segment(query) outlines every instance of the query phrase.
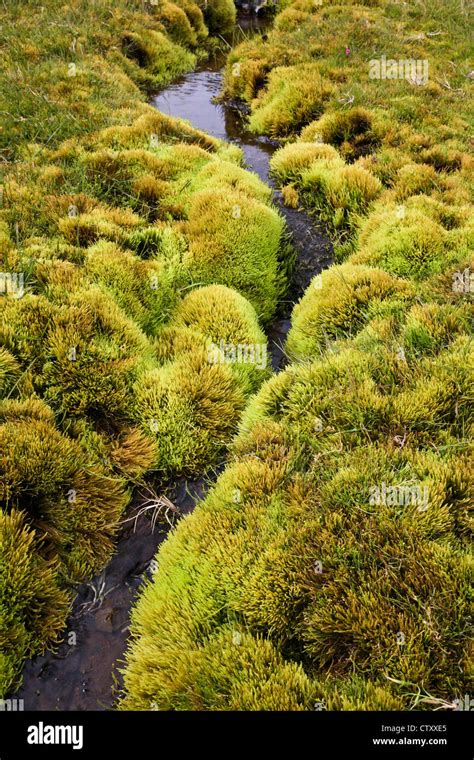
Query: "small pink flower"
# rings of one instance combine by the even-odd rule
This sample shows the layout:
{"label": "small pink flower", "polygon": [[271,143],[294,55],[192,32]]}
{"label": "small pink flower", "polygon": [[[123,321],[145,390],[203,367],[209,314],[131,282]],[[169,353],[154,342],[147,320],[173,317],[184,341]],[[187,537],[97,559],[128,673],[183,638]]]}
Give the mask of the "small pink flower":
{"label": "small pink flower", "polygon": [[350,48],[348,47],[346,47],[345,52],[346,56],[349,56],[351,52]]}

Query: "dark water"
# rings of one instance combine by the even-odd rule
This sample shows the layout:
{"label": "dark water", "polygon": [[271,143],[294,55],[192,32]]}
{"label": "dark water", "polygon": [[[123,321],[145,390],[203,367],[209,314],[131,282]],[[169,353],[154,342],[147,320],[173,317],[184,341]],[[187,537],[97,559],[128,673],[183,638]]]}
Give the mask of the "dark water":
{"label": "dark water", "polygon": [[[127,522],[119,535],[116,552],[105,570],[90,583],[79,586],[63,641],[56,653],[49,652],[28,662],[25,667],[23,687],[16,696],[23,699],[26,710],[98,710],[111,709],[121,684],[120,670],[127,642],[130,613],[140,585],[147,575],[157,548],[167,535],[168,527],[163,521],[153,530],[151,520],[142,515],[136,522]],[[258,174],[262,180],[273,186],[269,172],[270,157],[279,145],[249,132],[243,111],[236,105],[215,102],[221,90],[225,56],[223,55],[176,81],[153,99],[153,104],[164,113],[189,120],[194,126],[216,137],[239,145],[243,151],[247,167]],[[274,202],[286,220],[297,254],[296,272],[285,303],[281,305],[281,313],[267,332],[274,370],[280,369],[284,361],[284,340],[290,325],[289,318],[292,304],[301,296],[313,276],[329,265],[331,258],[331,242],[312,218],[302,210],[287,209],[283,206],[280,193],[274,187]],[[207,490],[207,482],[203,479],[193,483],[181,481],[165,491],[181,515],[190,511]],[[248,18],[241,21],[244,35],[264,32],[269,20],[256,23]],[[140,510],[140,497],[136,494],[133,507],[128,513],[128,518]]]}
{"label": "dark water", "polygon": [[151,103],[159,110],[168,115],[188,120],[195,127],[217,138],[231,142],[239,146],[243,151],[247,168],[258,174],[264,182],[269,183],[269,164],[271,156],[278,145],[266,139],[256,136],[247,129],[245,123],[245,116],[241,109],[235,105],[222,103],[216,100],[222,89],[224,59],[218,58],[195,71],[191,72],[175,82],[154,98]]}

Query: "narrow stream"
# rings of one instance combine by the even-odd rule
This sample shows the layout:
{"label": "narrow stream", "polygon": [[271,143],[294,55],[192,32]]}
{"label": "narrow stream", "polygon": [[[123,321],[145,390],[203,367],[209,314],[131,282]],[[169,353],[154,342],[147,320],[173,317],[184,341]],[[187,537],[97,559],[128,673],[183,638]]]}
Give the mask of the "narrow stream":
{"label": "narrow stream", "polygon": [[[188,120],[195,127],[215,137],[238,145],[243,151],[246,168],[254,172],[267,184],[273,188],[274,202],[285,219],[297,254],[296,270],[287,296],[287,302],[282,305],[279,315],[268,332],[269,346],[274,370],[279,370],[284,362],[283,344],[290,325],[291,306],[301,297],[313,276],[329,266],[332,260],[332,245],[326,234],[304,210],[288,208],[284,206],[281,194],[275,186],[270,173],[270,159],[280,143],[256,135],[247,129],[244,110],[234,103],[224,103],[218,100],[222,87],[226,55],[222,54],[175,81],[151,100],[152,104],[164,114]],[[243,16],[238,19],[242,35],[249,36],[264,33],[269,25],[269,21],[256,16]]]}
{"label": "narrow stream", "polygon": [[[120,533],[115,554],[103,572],[89,583],[79,586],[63,639],[56,652],[49,652],[25,663],[23,685],[16,696],[24,701],[25,710],[103,710],[112,709],[121,681],[119,670],[126,647],[130,613],[140,585],[147,574],[156,551],[168,532],[168,527],[164,522],[152,531],[151,520],[143,516],[133,521],[140,508],[140,495],[136,493],[134,503],[127,513],[127,521]],[[331,242],[310,216],[303,211],[285,208],[269,174],[269,160],[279,144],[254,135],[246,127],[244,114],[236,105],[219,103],[214,100],[221,92],[225,53],[179,79],[152,99],[152,104],[164,113],[189,120],[194,126],[218,138],[235,143],[242,148],[247,167],[274,188],[274,202],[286,220],[297,254],[296,272],[288,294],[288,299],[268,333],[269,343],[274,370],[280,369],[284,359],[283,345],[290,322],[291,306],[302,294],[313,276],[331,264]],[[165,492],[182,514],[191,511],[208,489],[204,478],[194,482],[179,480]],[[254,17],[243,17],[239,22],[246,35],[265,32],[269,21],[256,22]]]}

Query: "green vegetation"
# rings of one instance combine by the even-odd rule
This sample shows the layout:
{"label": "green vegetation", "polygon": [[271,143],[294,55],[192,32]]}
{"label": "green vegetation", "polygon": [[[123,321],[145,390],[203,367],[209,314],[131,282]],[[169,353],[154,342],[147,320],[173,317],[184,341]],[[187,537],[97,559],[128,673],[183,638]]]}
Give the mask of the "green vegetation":
{"label": "green vegetation", "polygon": [[[207,498],[175,528],[157,555],[158,567],[134,609],[122,709],[382,710],[453,709],[453,700],[467,692],[473,670],[469,618],[472,601],[472,475],[469,460],[472,431],[472,231],[472,157],[468,154],[469,90],[467,7],[457,1],[402,4],[391,0],[322,3],[286,1],[266,39],[249,39],[229,53],[225,92],[250,104],[250,128],[285,141],[270,162],[288,206],[312,209],[325,222],[336,243],[336,264],[315,278],[294,310],[286,349],[292,364],[265,382],[247,404],[232,446],[232,457]],[[385,55],[387,59],[429,59],[429,81],[370,79],[369,60]]]}
{"label": "green vegetation", "polygon": [[[220,285],[198,288],[185,297],[177,308],[171,323],[156,337],[155,350],[161,366],[141,375],[134,388],[134,417],[156,437],[156,468],[166,475],[179,474],[198,475],[217,460],[217,456],[236,429],[248,395],[256,390],[268,375],[266,356],[266,338],[258,324],[255,312],[249,302],[235,291]],[[237,346],[252,346],[253,354],[237,356]],[[235,360],[225,354],[228,345],[236,349]]]}
{"label": "green vegetation", "polygon": [[[226,96],[242,98],[251,106],[250,125],[255,131],[292,141],[275,154],[271,165],[293,206],[300,202],[320,215],[341,244],[356,233],[359,216],[367,213],[373,200],[379,199],[381,209],[419,195],[451,206],[471,203],[473,157],[469,154],[468,126],[472,120],[469,36],[465,33],[469,22],[469,8],[453,0],[430,3],[429,7],[418,1],[405,5],[391,0],[364,3],[336,2],[317,4],[305,0],[286,3],[266,41],[249,40],[236,47],[229,56],[225,82]],[[396,77],[387,69],[377,78],[372,62],[397,60]],[[398,69],[398,61],[424,64],[420,67]],[[348,248],[343,245],[338,255],[346,256]],[[338,153],[327,151],[331,145]]]}
{"label": "green vegetation", "polygon": [[58,639],[68,608],[68,595],[59,587],[57,562],[42,557],[41,545],[33,530],[29,528],[22,513],[13,510],[8,514],[0,511],[0,546],[2,562],[0,568],[0,641],[1,645],[0,658],[0,681],[5,686],[14,687],[18,682],[18,664],[38,651],[40,642],[43,647],[54,644]]}
{"label": "green vegetation", "polygon": [[[158,555],[159,570],[142,595],[133,618],[134,641],[128,655],[124,707],[136,709],[235,709],[242,688],[249,694],[272,688],[272,680],[287,666],[287,690],[272,690],[272,703],[255,700],[251,709],[313,709],[317,701],[332,709],[409,709],[416,696],[427,705],[447,703],[467,688],[469,651],[468,613],[472,568],[467,548],[470,525],[468,511],[470,477],[466,438],[469,428],[469,342],[466,335],[467,311],[463,307],[414,306],[406,316],[375,318],[354,340],[341,342],[324,357],[307,365],[293,366],[271,379],[248,405],[234,449],[235,457],[203,504],[179,524]],[[382,483],[408,494],[413,484],[428,498],[371,502],[371,490]],[[270,672],[261,671],[255,643],[248,651],[249,638],[273,646],[278,653]],[[245,675],[229,675],[230,664],[221,664],[223,655],[234,668],[243,656],[248,664]]]}
{"label": "green vegetation", "polygon": [[332,341],[345,336],[350,337],[377,316],[395,314],[406,307],[413,298],[414,292],[407,282],[393,277],[381,270],[358,265],[345,264],[340,266],[334,266],[315,278],[302,299],[293,309],[292,324],[285,347],[292,359],[299,361],[316,358],[328,348]]}
{"label": "green vegetation", "polygon": [[[224,94],[248,103],[250,129],[282,141],[270,165],[289,207],[306,207],[324,222],[336,244],[336,264],[315,278],[293,311],[285,371],[271,377],[262,327],[270,323],[284,294],[291,263],[283,220],[271,203],[271,190],[242,167],[242,152],[146,105],[148,95],[197,64],[233,26],[236,12],[230,0],[131,2],[45,0],[44,4],[4,2],[0,14],[0,150],[1,154],[0,241],[3,289],[0,308],[0,697],[19,686],[23,661],[59,642],[76,583],[92,578],[110,559],[118,529],[136,484],[199,475],[229,459],[206,499],[177,525],[159,551],[154,579],[147,582],[133,613],[121,708],[217,710],[381,710],[446,708],[468,690],[473,660],[468,616],[472,599],[472,476],[469,459],[472,430],[472,160],[468,142],[470,72],[466,32],[468,8],[456,0],[335,2],[285,1],[266,39],[248,39],[229,53]],[[371,63],[385,59],[429,61],[429,76],[370,77]]]}
{"label": "green vegetation", "polygon": [[288,248],[283,221],[271,204],[270,189],[242,168],[243,152],[199,131],[186,122],[163,115],[145,103],[149,94],[189,69],[219,43],[214,35],[226,33],[234,23],[235,9],[230,0],[160,2],[146,6],[138,1],[96,2],[48,0],[41,4],[6,2],[0,11],[1,43],[0,149],[2,158],[0,229],[2,292],[0,296],[0,638],[0,697],[19,686],[22,662],[59,641],[75,583],[92,578],[110,558],[118,528],[136,485],[184,474],[200,474],[222,461],[248,398],[268,376],[265,337],[260,324],[271,320],[287,283],[279,265]]}

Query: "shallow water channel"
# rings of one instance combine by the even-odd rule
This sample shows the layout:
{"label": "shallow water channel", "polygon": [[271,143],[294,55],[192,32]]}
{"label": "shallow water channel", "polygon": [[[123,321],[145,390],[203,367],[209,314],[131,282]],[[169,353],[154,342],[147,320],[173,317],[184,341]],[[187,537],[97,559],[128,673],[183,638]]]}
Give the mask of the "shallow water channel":
{"label": "shallow water channel", "polygon": [[[275,186],[270,173],[270,159],[280,143],[254,134],[247,127],[245,110],[240,104],[223,102],[217,98],[221,95],[226,55],[222,53],[176,81],[152,99],[152,104],[164,114],[188,120],[195,127],[215,137],[238,145],[243,151],[246,168],[256,173],[264,182],[272,187],[274,192],[274,202],[285,219],[292,236],[292,241],[297,253],[296,267],[286,303],[281,305],[280,313],[268,332],[269,348],[274,369],[279,370],[284,360],[283,344],[290,325],[289,319],[292,305],[301,297],[312,277],[331,264],[332,246],[326,234],[304,210],[289,209],[283,205],[281,194]],[[253,16],[239,18],[239,30],[241,38],[264,33],[269,24],[268,20]]]}
{"label": "shallow water channel", "polygon": [[[137,514],[148,496],[137,494],[119,536],[116,552],[104,571],[89,583],[79,586],[63,641],[55,653],[49,652],[28,662],[24,670],[24,683],[17,697],[24,700],[25,710],[111,710],[121,683],[119,670],[126,647],[130,613],[140,585],[149,572],[157,548],[167,535],[167,524],[159,523],[153,530],[151,519]],[[329,239],[310,216],[303,211],[284,208],[281,196],[269,177],[269,164],[272,153],[278,148],[278,143],[253,135],[246,127],[244,110],[236,104],[226,104],[215,100],[221,90],[225,57],[224,53],[176,81],[153,98],[151,102],[163,113],[189,120],[196,127],[218,138],[235,143],[242,148],[247,168],[257,173],[262,180],[274,187],[274,201],[285,218],[297,253],[296,268],[287,303],[282,304],[280,314],[267,332],[274,369],[279,370],[284,360],[283,343],[288,330],[291,306],[301,295],[313,276],[329,265],[332,251]],[[194,482],[180,480],[165,492],[182,515],[191,510],[207,489],[205,479]],[[257,22],[253,16],[238,20],[244,35],[263,33],[269,22]]]}

